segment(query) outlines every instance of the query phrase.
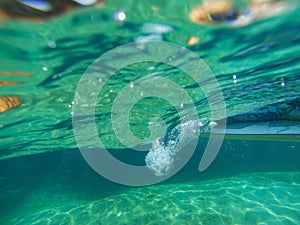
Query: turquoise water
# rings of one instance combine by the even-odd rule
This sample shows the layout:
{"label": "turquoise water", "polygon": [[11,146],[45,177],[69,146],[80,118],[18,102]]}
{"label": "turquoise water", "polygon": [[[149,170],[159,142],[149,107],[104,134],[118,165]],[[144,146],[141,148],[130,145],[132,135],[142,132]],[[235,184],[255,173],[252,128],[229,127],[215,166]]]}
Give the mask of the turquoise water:
{"label": "turquoise water", "polygon": [[[191,22],[188,16],[191,9],[199,1],[135,2],[110,1],[103,6],[75,10],[43,22],[12,20],[3,21],[0,26],[0,81],[12,81],[20,84],[0,86],[0,96],[18,96],[22,102],[20,106],[0,113],[0,224],[7,224],[105,224],[298,224],[300,212],[300,184],[299,175],[300,167],[299,116],[300,98],[299,19],[300,6],[297,2],[292,10],[261,19],[243,27],[233,27],[228,24],[199,24]],[[176,83],[190,96],[197,111],[198,117],[203,123],[201,134],[192,157],[182,170],[164,182],[146,187],[124,186],[107,180],[91,169],[80,153],[74,135],[72,119],[77,118],[73,113],[77,103],[74,96],[79,82],[88,67],[100,56],[110,50],[127,43],[137,42],[144,37],[175,43],[190,50],[201,58],[210,69],[219,84],[225,101],[227,126],[248,124],[277,123],[283,132],[279,135],[253,129],[251,133],[236,133],[231,136],[227,134],[218,155],[207,170],[199,173],[198,166],[208,141],[207,133],[211,112],[206,95],[186,73],[173,66],[155,62],[143,62],[130,65],[120,70],[107,81],[97,99],[95,111],[98,135],[112,155],[125,162],[140,166],[145,166],[145,152],[139,154],[129,149],[116,137],[111,120],[112,106],[120,91],[140,78],[147,77],[147,82],[157,85],[157,90],[168,98],[177,97],[168,86],[161,88],[156,81],[160,76]],[[180,122],[177,106],[155,96],[144,98],[135,104],[129,115],[130,129],[136,137],[146,140],[151,134],[148,124],[155,118],[161,118],[172,135],[168,136],[171,141],[178,140],[174,130]],[[120,8],[127,14],[125,22],[116,22],[112,16]],[[79,134],[90,144],[93,137],[86,129]],[[180,113],[192,121],[191,108],[186,107]],[[190,37],[197,37],[199,42],[193,45],[187,44]],[[117,63],[118,58],[112,58],[106,65]],[[103,77],[99,74],[96,81],[100,84]],[[299,129],[287,128],[289,123]],[[218,123],[226,118],[215,118]],[[158,25],[165,30],[157,32]],[[290,129],[289,136],[284,132]],[[183,59],[182,64],[189,63]]]}

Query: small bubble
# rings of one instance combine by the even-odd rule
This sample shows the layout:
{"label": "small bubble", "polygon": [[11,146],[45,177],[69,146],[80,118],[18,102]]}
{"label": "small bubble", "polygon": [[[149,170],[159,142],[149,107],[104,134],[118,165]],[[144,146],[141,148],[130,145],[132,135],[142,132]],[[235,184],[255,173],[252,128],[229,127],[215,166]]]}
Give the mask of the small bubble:
{"label": "small bubble", "polygon": [[129,86],[132,90],[134,87],[134,82],[130,82],[129,85]]}
{"label": "small bubble", "polygon": [[103,81],[102,78],[99,78],[98,81],[101,82]]}
{"label": "small bubble", "polygon": [[56,48],[56,46],[57,46],[55,42],[51,40],[50,39],[47,43],[50,48]]}
{"label": "small bubble", "polygon": [[285,87],[285,82],[283,77],[281,77],[280,80],[280,82],[281,80],[280,85],[282,88]]}
{"label": "small bubble", "polygon": [[69,114],[73,115],[73,111]]}
{"label": "small bubble", "polygon": [[48,71],[48,67],[44,66],[42,68],[43,71]]}
{"label": "small bubble", "polygon": [[233,79],[237,79],[237,75],[235,74],[231,77],[233,77]]}
{"label": "small bubble", "polygon": [[208,125],[212,130],[216,125],[217,127],[218,123],[214,121],[211,121]]}
{"label": "small bubble", "polygon": [[161,34],[168,33],[174,30],[173,27],[170,26],[165,24],[155,23],[150,22],[146,22],[144,23],[143,23],[140,29],[141,32],[145,34]]}
{"label": "small bubble", "polygon": [[141,91],[140,96],[143,96],[145,94],[142,92]]}
{"label": "small bubble", "polygon": [[153,70],[157,67],[153,66],[151,66],[146,69],[150,70]]}
{"label": "small bubble", "polygon": [[124,22],[126,19],[126,15],[124,11],[122,10],[118,10],[114,12],[113,17],[115,22],[117,23]]}
{"label": "small bubble", "polygon": [[114,90],[110,89],[110,93],[114,92],[112,91]]}

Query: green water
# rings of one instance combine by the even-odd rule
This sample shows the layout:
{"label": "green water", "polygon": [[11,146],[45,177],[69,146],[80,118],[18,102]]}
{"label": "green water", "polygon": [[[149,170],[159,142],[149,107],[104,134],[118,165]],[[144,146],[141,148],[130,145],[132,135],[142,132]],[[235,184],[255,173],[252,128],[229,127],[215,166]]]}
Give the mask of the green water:
{"label": "green water", "polygon": [[[137,37],[150,35],[141,30],[146,22],[168,25],[172,30],[161,35],[162,40],[178,44],[187,48],[199,56],[209,67],[219,83],[225,100],[228,123],[235,123],[290,120],[299,125],[300,69],[300,47],[299,20],[300,4],[295,5],[292,11],[257,21],[245,27],[235,28],[224,25],[203,25],[190,22],[188,14],[197,1],[140,2],[132,1],[111,1],[102,7],[77,10],[42,23],[8,21],[0,25],[0,80],[18,81],[19,85],[0,87],[0,95],[14,95],[21,98],[23,105],[0,114],[0,224],[7,224],[101,224],[298,224],[300,212],[300,192],[299,169],[300,151],[299,133],[288,141],[276,141],[276,136],[272,136],[272,141],[246,140],[225,140],[215,161],[205,172],[198,172],[198,165],[207,142],[207,137],[200,138],[194,155],[185,167],[173,177],[163,183],[141,188],[123,186],[104,179],[89,167],[80,154],[73,133],[72,118],[74,95],[79,81],[91,63],[107,51],[124,44],[135,41]],[[191,98],[201,120],[206,121],[210,116],[210,109],[205,95],[184,72],[169,65],[152,62],[144,62],[127,66],[113,75],[105,85],[96,103],[96,123],[99,134],[105,145],[115,157],[136,165],[145,165],[145,155],[136,155],[117,140],[112,127],[110,113],[118,92],[131,82],[150,74],[149,79],[153,84],[158,77],[163,77],[179,84]],[[133,107],[129,117],[131,131],[139,138],[147,138],[150,134],[148,123],[154,118],[162,118],[170,130],[180,122],[174,106],[164,100],[153,97],[141,100]],[[116,24],[112,17],[116,9],[123,9],[127,16],[124,23]],[[198,44],[189,46],[186,41],[193,36],[200,38]],[[9,76],[7,72],[25,72],[29,76]],[[81,135],[89,140],[90,134],[83,130]],[[182,114],[189,116],[190,111],[188,107]],[[158,11],[150,10],[153,5],[159,7]],[[175,94],[166,91],[166,96]]]}

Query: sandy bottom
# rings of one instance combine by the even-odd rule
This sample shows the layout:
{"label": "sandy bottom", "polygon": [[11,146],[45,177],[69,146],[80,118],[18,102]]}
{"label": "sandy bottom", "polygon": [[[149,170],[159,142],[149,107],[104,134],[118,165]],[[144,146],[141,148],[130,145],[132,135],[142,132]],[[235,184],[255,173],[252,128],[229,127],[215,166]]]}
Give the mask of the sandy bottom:
{"label": "sandy bottom", "polygon": [[289,173],[258,173],[232,177],[208,181],[175,184],[159,185],[147,187],[135,188],[120,194],[107,197],[100,200],[90,202],[78,205],[71,205],[58,208],[47,209],[20,219],[17,224],[120,224],[187,224],[206,224],[210,225],[225,224],[282,224],[286,225],[291,224],[297,224],[300,220],[300,172],[291,172]]}

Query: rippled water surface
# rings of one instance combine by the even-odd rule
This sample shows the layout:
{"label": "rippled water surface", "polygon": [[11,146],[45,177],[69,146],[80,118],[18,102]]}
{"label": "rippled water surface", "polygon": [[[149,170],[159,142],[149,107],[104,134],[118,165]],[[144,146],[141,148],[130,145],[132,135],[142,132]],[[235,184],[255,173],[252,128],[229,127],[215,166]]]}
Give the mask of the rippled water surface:
{"label": "rippled water surface", "polygon": [[[16,82],[12,85],[0,85],[0,96],[17,96],[23,104],[18,107],[0,113],[0,223],[7,224],[66,224],[82,224],[82,220],[89,224],[180,224],[189,221],[193,224],[296,224],[300,219],[300,183],[299,179],[300,141],[300,38],[299,3],[292,0],[293,8],[268,18],[263,18],[243,27],[233,27],[227,24],[198,24],[191,22],[188,14],[199,1],[153,1],[149,2],[125,1],[110,1],[102,6],[76,10],[42,22],[19,20],[7,20],[0,23],[0,81]],[[218,156],[208,171],[201,173],[197,170],[199,161],[208,140],[206,136],[200,138],[194,156],[184,169],[160,186],[160,184],[147,188],[132,188],[115,184],[102,178],[88,167],[79,153],[73,131],[72,117],[84,120],[84,115],[74,115],[76,89],[80,80],[92,63],[105,52],[134,41],[139,48],[145,47],[144,39],[167,41],[185,47],[200,57],[209,68],[219,84],[225,101],[226,117],[212,118],[218,122],[227,119],[227,125],[242,124],[279,123],[280,130],[292,129],[288,136],[277,136],[266,131],[252,130],[251,136],[237,134],[237,140],[226,138]],[[108,80],[95,70],[93,83],[104,85],[97,98],[95,110],[97,131],[105,146],[117,157],[137,165],[145,165],[145,155],[136,156],[116,137],[111,120],[113,105],[121,91],[127,87],[134,88],[138,79],[153,86],[163,98],[152,97],[142,98],[132,108],[128,117],[131,132],[137,137],[146,140],[152,134],[148,124],[160,117],[169,132],[180,123],[177,109],[182,108],[181,114],[187,118],[193,118],[191,107],[172,104],[165,99],[178,99],[169,86],[163,86],[158,81],[162,77],[179,85],[190,97],[197,111],[199,119],[203,124],[199,132],[206,132],[212,119],[206,93],[182,70],[167,64],[152,61],[131,64],[118,71]],[[127,58],[134,57],[133,52],[123,52],[123,59],[113,58],[107,60],[107,67]],[[126,13],[126,21],[114,21],[113,15],[120,8]],[[79,135],[87,138],[87,145],[91,140],[91,134],[84,128]],[[194,44],[188,43],[192,36],[199,42]],[[162,208],[162,216],[152,213]],[[205,84],[209,87],[211,80],[206,80]],[[123,114],[122,109],[115,114]]]}

